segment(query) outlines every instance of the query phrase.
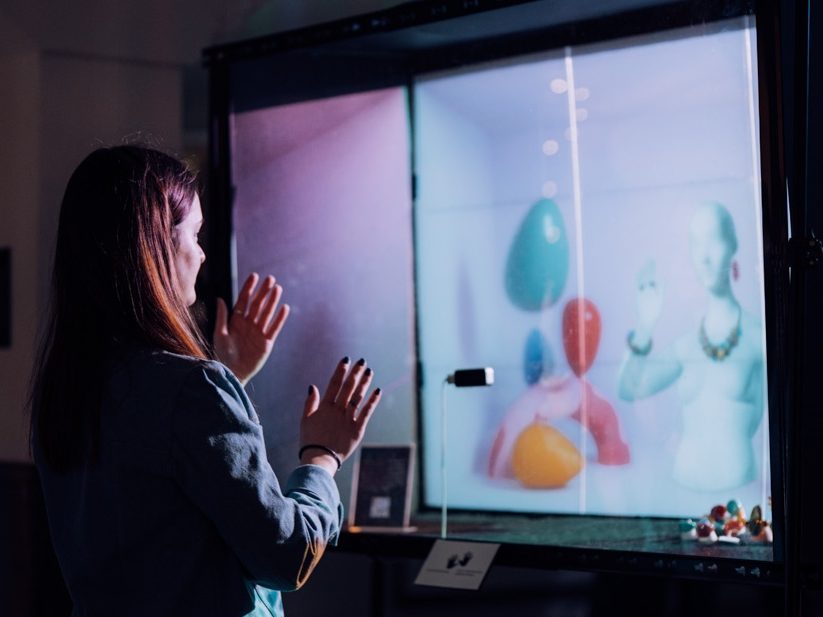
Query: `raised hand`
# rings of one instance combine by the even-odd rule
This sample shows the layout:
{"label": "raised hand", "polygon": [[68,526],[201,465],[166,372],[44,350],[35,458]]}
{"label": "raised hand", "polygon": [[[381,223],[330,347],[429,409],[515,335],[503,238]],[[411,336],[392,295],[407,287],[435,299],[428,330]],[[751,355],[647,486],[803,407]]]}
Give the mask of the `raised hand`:
{"label": "raised hand", "polygon": [[663,287],[656,275],[656,268],[654,260],[648,260],[637,275],[637,296],[638,326],[635,333],[638,343],[643,342],[637,339],[645,339],[651,336],[652,331],[658,320],[662,311],[663,295]]}
{"label": "raised hand", "polygon": [[324,448],[307,448],[301,456],[302,462],[322,465],[332,472],[337,471],[337,464],[325,449],[334,451],[342,462],[351,455],[362,440],[367,424],[380,400],[381,392],[379,388],[366,395],[373,378],[373,371],[366,366],[365,360],[359,360],[349,371],[349,359],[344,357],[338,364],[322,397],[314,385],[310,385],[300,428],[300,440],[301,450],[308,445],[320,445]]}
{"label": "raised hand", "polygon": [[214,347],[217,358],[227,366],[243,384],[247,383],[264,365],[289,314],[289,306],[284,304],[277,309],[282,293],[282,287],[276,284],[275,278],[269,274],[257,288],[259,276],[253,272],[246,280],[239,294],[235,305],[229,316],[226,304],[222,299],[218,299],[216,321],[214,333]]}

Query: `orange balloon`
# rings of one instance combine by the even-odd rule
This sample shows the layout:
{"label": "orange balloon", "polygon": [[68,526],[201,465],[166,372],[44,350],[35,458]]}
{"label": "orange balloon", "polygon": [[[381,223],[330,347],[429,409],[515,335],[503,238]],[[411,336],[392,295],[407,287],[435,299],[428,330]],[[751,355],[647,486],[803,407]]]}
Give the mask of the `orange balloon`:
{"label": "orange balloon", "polygon": [[556,429],[544,423],[536,421],[524,429],[515,442],[512,454],[512,469],[515,477],[525,486],[531,488],[557,488],[562,487],[580,472],[583,466],[583,459],[575,445]]}
{"label": "orange balloon", "polygon": [[593,363],[597,353],[601,332],[601,320],[599,312],[594,303],[584,298],[575,298],[566,303],[563,313],[563,341],[565,353],[570,366],[575,374],[580,377],[586,373]]}

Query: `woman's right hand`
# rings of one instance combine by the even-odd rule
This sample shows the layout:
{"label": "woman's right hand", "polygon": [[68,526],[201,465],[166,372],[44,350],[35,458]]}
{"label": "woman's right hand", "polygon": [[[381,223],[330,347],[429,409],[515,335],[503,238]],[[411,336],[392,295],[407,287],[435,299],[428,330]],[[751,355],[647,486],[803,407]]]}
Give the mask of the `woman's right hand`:
{"label": "woman's right hand", "polygon": [[[373,377],[373,371],[367,367],[365,360],[359,360],[349,371],[349,359],[344,357],[338,364],[322,397],[314,385],[310,386],[300,427],[300,447],[315,444],[333,450],[343,461],[351,455],[362,440],[368,423],[381,398],[381,392],[379,388],[366,395]],[[321,448],[307,448],[301,456],[301,463],[321,465],[333,473],[337,471],[337,462]]]}

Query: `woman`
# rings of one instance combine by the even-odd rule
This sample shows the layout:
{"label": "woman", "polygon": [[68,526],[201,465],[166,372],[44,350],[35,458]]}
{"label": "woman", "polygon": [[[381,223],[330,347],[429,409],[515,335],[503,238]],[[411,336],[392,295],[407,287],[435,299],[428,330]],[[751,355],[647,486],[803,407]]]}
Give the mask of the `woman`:
{"label": "woman", "polygon": [[282,490],[267,460],[263,432],[243,385],[263,366],[288,316],[288,305],[278,306],[282,291],[272,278],[248,277],[230,317],[224,303],[218,306],[213,359],[190,313],[196,276],[205,257],[196,239],[203,220],[193,174],[176,159],[143,147],[124,146],[93,151],[70,178],[61,206],[49,322],[35,370],[31,396],[31,442],[45,497],[52,538],[78,616],[113,615],[283,615],[279,591],[300,588],[340,528],[343,513],[333,475],[358,444],[381,395],[379,389],[366,396],[373,374],[362,360],[351,367],[346,357],[337,366],[323,395],[309,385],[300,431],[299,465]]}

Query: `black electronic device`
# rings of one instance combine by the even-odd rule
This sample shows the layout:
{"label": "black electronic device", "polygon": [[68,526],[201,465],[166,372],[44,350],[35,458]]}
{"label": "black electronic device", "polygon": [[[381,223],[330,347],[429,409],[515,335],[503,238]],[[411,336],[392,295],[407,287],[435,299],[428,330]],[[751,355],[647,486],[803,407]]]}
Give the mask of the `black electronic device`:
{"label": "black electronic device", "polygon": [[447,377],[447,382],[457,387],[491,386],[494,382],[494,369],[489,367],[470,369],[460,369],[455,371]]}

